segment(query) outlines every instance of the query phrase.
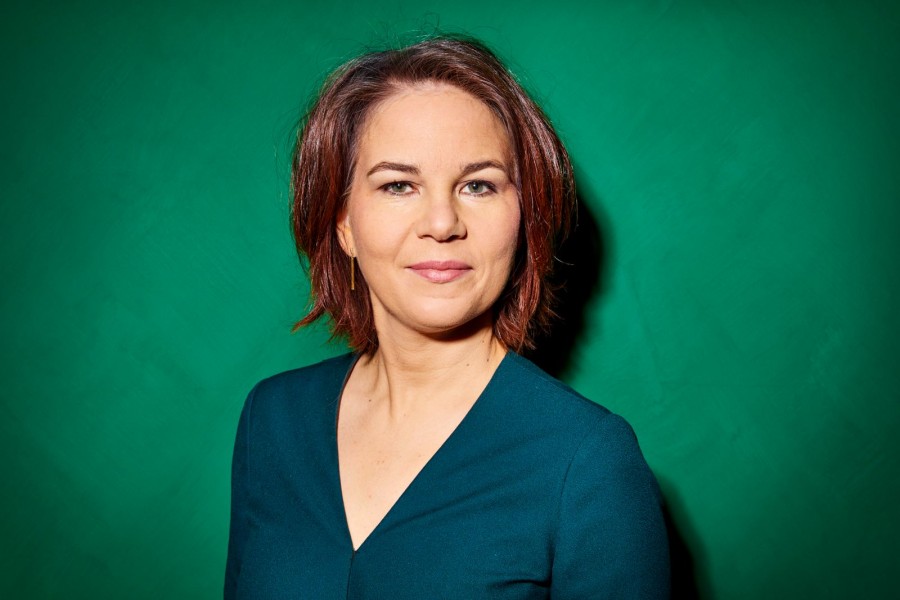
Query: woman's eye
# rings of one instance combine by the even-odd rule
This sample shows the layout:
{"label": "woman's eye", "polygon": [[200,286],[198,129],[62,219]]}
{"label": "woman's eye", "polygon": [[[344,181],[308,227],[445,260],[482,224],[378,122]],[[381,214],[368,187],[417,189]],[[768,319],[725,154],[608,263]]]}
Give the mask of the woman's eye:
{"label": "woman's eye", "polygon": [[391,182],[381,187],[386,191],[391,194],[396,195],[405,195],[411,191],[411,185],[406,182]]}
{"label": "woman's eye", "polygon": [[465,184],[464,190],[471,195],[478,196],[484,195],[494,191],[493,187],[490,183],[483,181],[473,181]]}

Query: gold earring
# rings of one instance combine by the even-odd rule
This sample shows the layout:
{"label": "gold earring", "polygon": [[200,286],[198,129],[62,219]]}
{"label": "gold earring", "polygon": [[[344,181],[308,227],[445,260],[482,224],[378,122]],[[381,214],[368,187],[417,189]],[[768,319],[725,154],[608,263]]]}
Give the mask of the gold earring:
{"label": "gold earring", "polygon": [[355,291],[355,258],[351,253],[350,257],[351,285],[351,291]]}

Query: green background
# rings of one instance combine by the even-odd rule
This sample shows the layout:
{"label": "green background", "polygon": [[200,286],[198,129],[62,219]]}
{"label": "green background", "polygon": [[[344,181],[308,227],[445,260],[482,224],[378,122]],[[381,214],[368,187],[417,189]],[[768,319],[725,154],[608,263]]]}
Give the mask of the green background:
{"label": "green background", "polygon": [[900,213],[900,10],[886,2],[647,1],[520,3],[395,1],[342,3],[263,0],[244,4],[194,1],[7,3],[0,21],[2,108],[0,318],[2,337],[0,596],[7,598],[212,598],[220,595],[227,535],[230,451],[245,392],[261,377],[344,351],[320,327],[289,335],[309,291],[293,252],[287,221],[288,145],[300,111],[326,71],[361,50],[416,30],[466,31],[492,44],[547,109],[576,161],[580,191],[604,239],[602,284],[592,297],[565,378],[578,390],[629,419],[662,485],[703,599],[891,597],[899,548],[900,443],[897,238]]}

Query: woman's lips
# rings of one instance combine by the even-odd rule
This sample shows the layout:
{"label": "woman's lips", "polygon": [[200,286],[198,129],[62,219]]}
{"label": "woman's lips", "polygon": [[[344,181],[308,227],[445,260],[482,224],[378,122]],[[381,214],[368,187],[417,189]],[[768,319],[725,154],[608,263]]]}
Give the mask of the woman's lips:
{"label": "woman's lips", "polygon": [[447,283],[457,279],[471,271],[472,269],[468,264],[458,261],[424,261],[407,267],[417,275],[430,282],[435,283]]}

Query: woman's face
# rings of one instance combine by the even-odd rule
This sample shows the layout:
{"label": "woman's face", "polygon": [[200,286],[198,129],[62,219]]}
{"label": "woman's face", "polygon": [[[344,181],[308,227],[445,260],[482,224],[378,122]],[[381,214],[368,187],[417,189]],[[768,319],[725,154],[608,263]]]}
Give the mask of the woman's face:
{"label": "woman's face", "polygon": [[507,283],[516,249],[520,215],[518,192],[511,178],[509,138],[502,125],[486,105],[464,91],[446,84],[431,83],[402,89],[371,109],[357,143],[357,159],[345,212],[338,224],[338,233],[345,251],[356,256],[370,291],[376,329],[381,337],[397,329],[429,334],[448,333],[479,318],[489,318],[489,311]]}

